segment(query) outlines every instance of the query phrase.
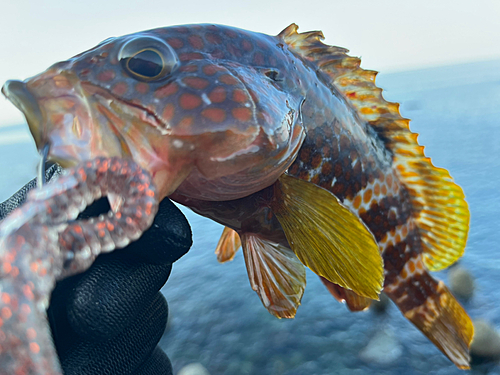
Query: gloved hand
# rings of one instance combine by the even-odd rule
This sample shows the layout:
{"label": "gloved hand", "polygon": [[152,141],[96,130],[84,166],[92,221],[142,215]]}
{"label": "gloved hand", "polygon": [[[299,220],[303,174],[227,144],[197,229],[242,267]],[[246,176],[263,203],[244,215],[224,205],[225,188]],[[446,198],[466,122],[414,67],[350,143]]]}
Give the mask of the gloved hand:
{"label": "gloved hand", "polygon": [[[65,375],[162,375],[173,374],[169,359],[157,345],[166,327],[168,312],[167,302],[159,291],[168,278],[171,270],[171,264],[187,252],[192,244],[190,227],[184,215],[166,198],[160,203],[159,210],[150,229],[143,234],[140,239],[123,249],[100,255],[87,271],[58,282],[52,294],[48,315],[56,347]],[[32,181],[5,202],[0,204],[0,220],[25,201],[27,192],[37,184]],[[86,209],[79,217],[84,218],[96,216],[109,210],[107,199],[103,198]],[[46,171],[47,181],[61,173],[61,169],[56,164]]]}

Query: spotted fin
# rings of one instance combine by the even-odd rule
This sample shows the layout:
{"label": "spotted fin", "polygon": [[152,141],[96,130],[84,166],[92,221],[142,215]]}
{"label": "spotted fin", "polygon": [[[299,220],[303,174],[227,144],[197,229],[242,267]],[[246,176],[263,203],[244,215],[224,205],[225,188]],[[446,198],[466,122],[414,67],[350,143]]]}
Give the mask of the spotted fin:
{"label": "spotted fin", "polygon": [[223,263],[228,261],[232,261],[237,251],[241,246],[241,242],[240,237],[237,232],[225,226],[217,246],[215,252],[218,262]]}
{"label": "spotted fin", "polygon": [[330,281],[363,296],[376,300],[382,288],[383,278],[383,263],[378,246],[373,236],[360,219],[347,208],[330,192],[312,183],[284,174],[278,180],[273,187],[275,196],[271,206],[283,229],[290,246],[302,263],[308,267],[317,274],[324,277]]}
{"label": "spotted fin", "polygon": [[270,313],[279,318],[293,318],[295,315],[305,289],[306,283],[306,277],[305,268],[292,251],[284,246],[263,239],[253,234],[243,234],[241,238],[244,255],[249,278],[252,289],[256,291],[260,298],[263,304]]}
{"label": "spotted fin", "polygon": [[[434,294],[427,297],[425,303],[408,311],[404,312],[405,317],[411,321],[418,328],[460,369],[468,369],[470,360],[469,347],[473,337],[474,328],[471,320],[465,311],[455,298],[446,287],[443,282],[438,282]],[[397,300],[394,301],[398,304]]]}
{"label": "spotted fin", "polygon": [[360,59],[347,55],[348,50],[339,47],[329,46],[321,42],[324,38],[321,31],[298,33],[298,25],[292,24],[278,35],[296,52],[319,67],[324,76],[347,100],[357,111],[360,118],[366,121],[377,133],[393,156],[393,166],[410,193],[415,219],[422,237],[425,265],[432,271],[443,269],[450,265],[463,255],[467,238],[469,223],[469,212],[462,189],[456,185],[447,170],[433,166],[431,160],[424,155],[423,148],[417,141],[418,134],[411,132],[409,128],[409,120],[402,117],[399,112],[399,104],[385,101],[382,95],[382,90],[375,85],[376,72],[360,68]]}
{"label": "spotted fin", "polygon": [[345,302],[350,311],[354,312],[363,311],[369,308],[372,300],[368,298],[360,296],[350,290],[348,290],[330,282],[326,279],[322,277],[319,277],[328,290],[334,297],[338,301],[343,303]]}

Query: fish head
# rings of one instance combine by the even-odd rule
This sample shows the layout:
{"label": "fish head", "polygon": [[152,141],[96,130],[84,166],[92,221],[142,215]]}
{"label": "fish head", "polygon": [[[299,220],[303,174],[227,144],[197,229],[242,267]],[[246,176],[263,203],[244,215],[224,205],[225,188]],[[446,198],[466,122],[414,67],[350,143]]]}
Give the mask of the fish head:
{"label": "fish head", "polygon": [[131,158],[154,176],[153,180],[162,198],[176,192],[196,199],[225,200],[246,196],[272,184],[293,161],[304,137],[300,113],[303,98],[280,87],[271,78],[274,69],[253,66],[230,54],[218,57],[205,44],[188,43],[197,39],[206,41],[206,29],[199,27],[187,37],[177,28],[157,29],[106,40],[95,47],[66,61],[55,64],[44,72],[24,81],[9,81],[1,88],[4,95],[25,114],[30,130],[39,150],[48,146],[48,159],[67,167],[98,156]]}

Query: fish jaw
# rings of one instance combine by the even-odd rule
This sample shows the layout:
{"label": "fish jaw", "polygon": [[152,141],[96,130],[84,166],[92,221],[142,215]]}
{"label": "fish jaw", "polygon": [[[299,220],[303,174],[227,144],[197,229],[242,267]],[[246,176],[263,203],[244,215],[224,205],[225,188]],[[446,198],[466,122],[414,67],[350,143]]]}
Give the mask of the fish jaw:
{"label": "fish jaw", "polygon": [[58,63],[59,69],[52,68],[41,74],[25,81],[7,81],[2,88],[2,92],[25,116],[39,152],[48,146],[47,159],[58,163],[65,168],[72,167],[80,162],[98,157],[112,157],[131,158],[153,175],[153,181],[159,191],[160,199],[172,193],[190,172],[190,158],[185,154],[192,148],[187,141],[183,141],[185,153],[176,146],[176,155],[171,159],[169,152],[169,144],[179,145],[175,137],[163,137],[156,124],[150,124],[156,120],[151,119],[145,108],[120,101],[103,89],[81,81],[62,65]]}
{"label": "fish jaw", "polygon": [[122,156],[113,143],[108,141],[107,149],[110,155],[106,155],[100,152],[99,139],[100,135],[96,133],[96,126],[86,99],[81,93],[81,88],[76,79],[65,72],[50,68],[48,71],[23,82],[19,81],[9,81],[2,87],[2,93],[17,107],[22,111],[27,120],[30,131],[35,141],[38,151],[48,146],[48,159],[55,161],[65,167],[70,167],[81,161],[97,156]]}

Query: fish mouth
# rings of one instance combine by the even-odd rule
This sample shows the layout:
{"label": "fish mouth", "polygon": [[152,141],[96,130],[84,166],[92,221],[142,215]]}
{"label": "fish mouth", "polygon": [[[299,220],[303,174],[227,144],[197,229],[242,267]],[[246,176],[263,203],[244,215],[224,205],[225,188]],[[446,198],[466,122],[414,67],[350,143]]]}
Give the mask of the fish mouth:
{"label": "fish mouth", "polygon": [[8,80],[3,86],[1,90],[2,94],[18,108],[24,115],[27,121],[31,133],[37,146],[38,150],[42,150],[48,142],[48,140],[44,138],[45,119],[37,99],[29,90],[25,82],[14,80]]}
{"label": "fish mouth", "polygon": [[6,82],[2,88],[2,92],[6,98],[14,104],[24,115],[37,148],[46,160],[50,160],[59,164],[64,168],[73,166],[77,163],[91,158],[93,150],[90,145],[93,139],[92,131],[93,125],[87,101],[80,92],[80,88],[72,75],[57,71],[48,71],[25,81],[10,80]]}

